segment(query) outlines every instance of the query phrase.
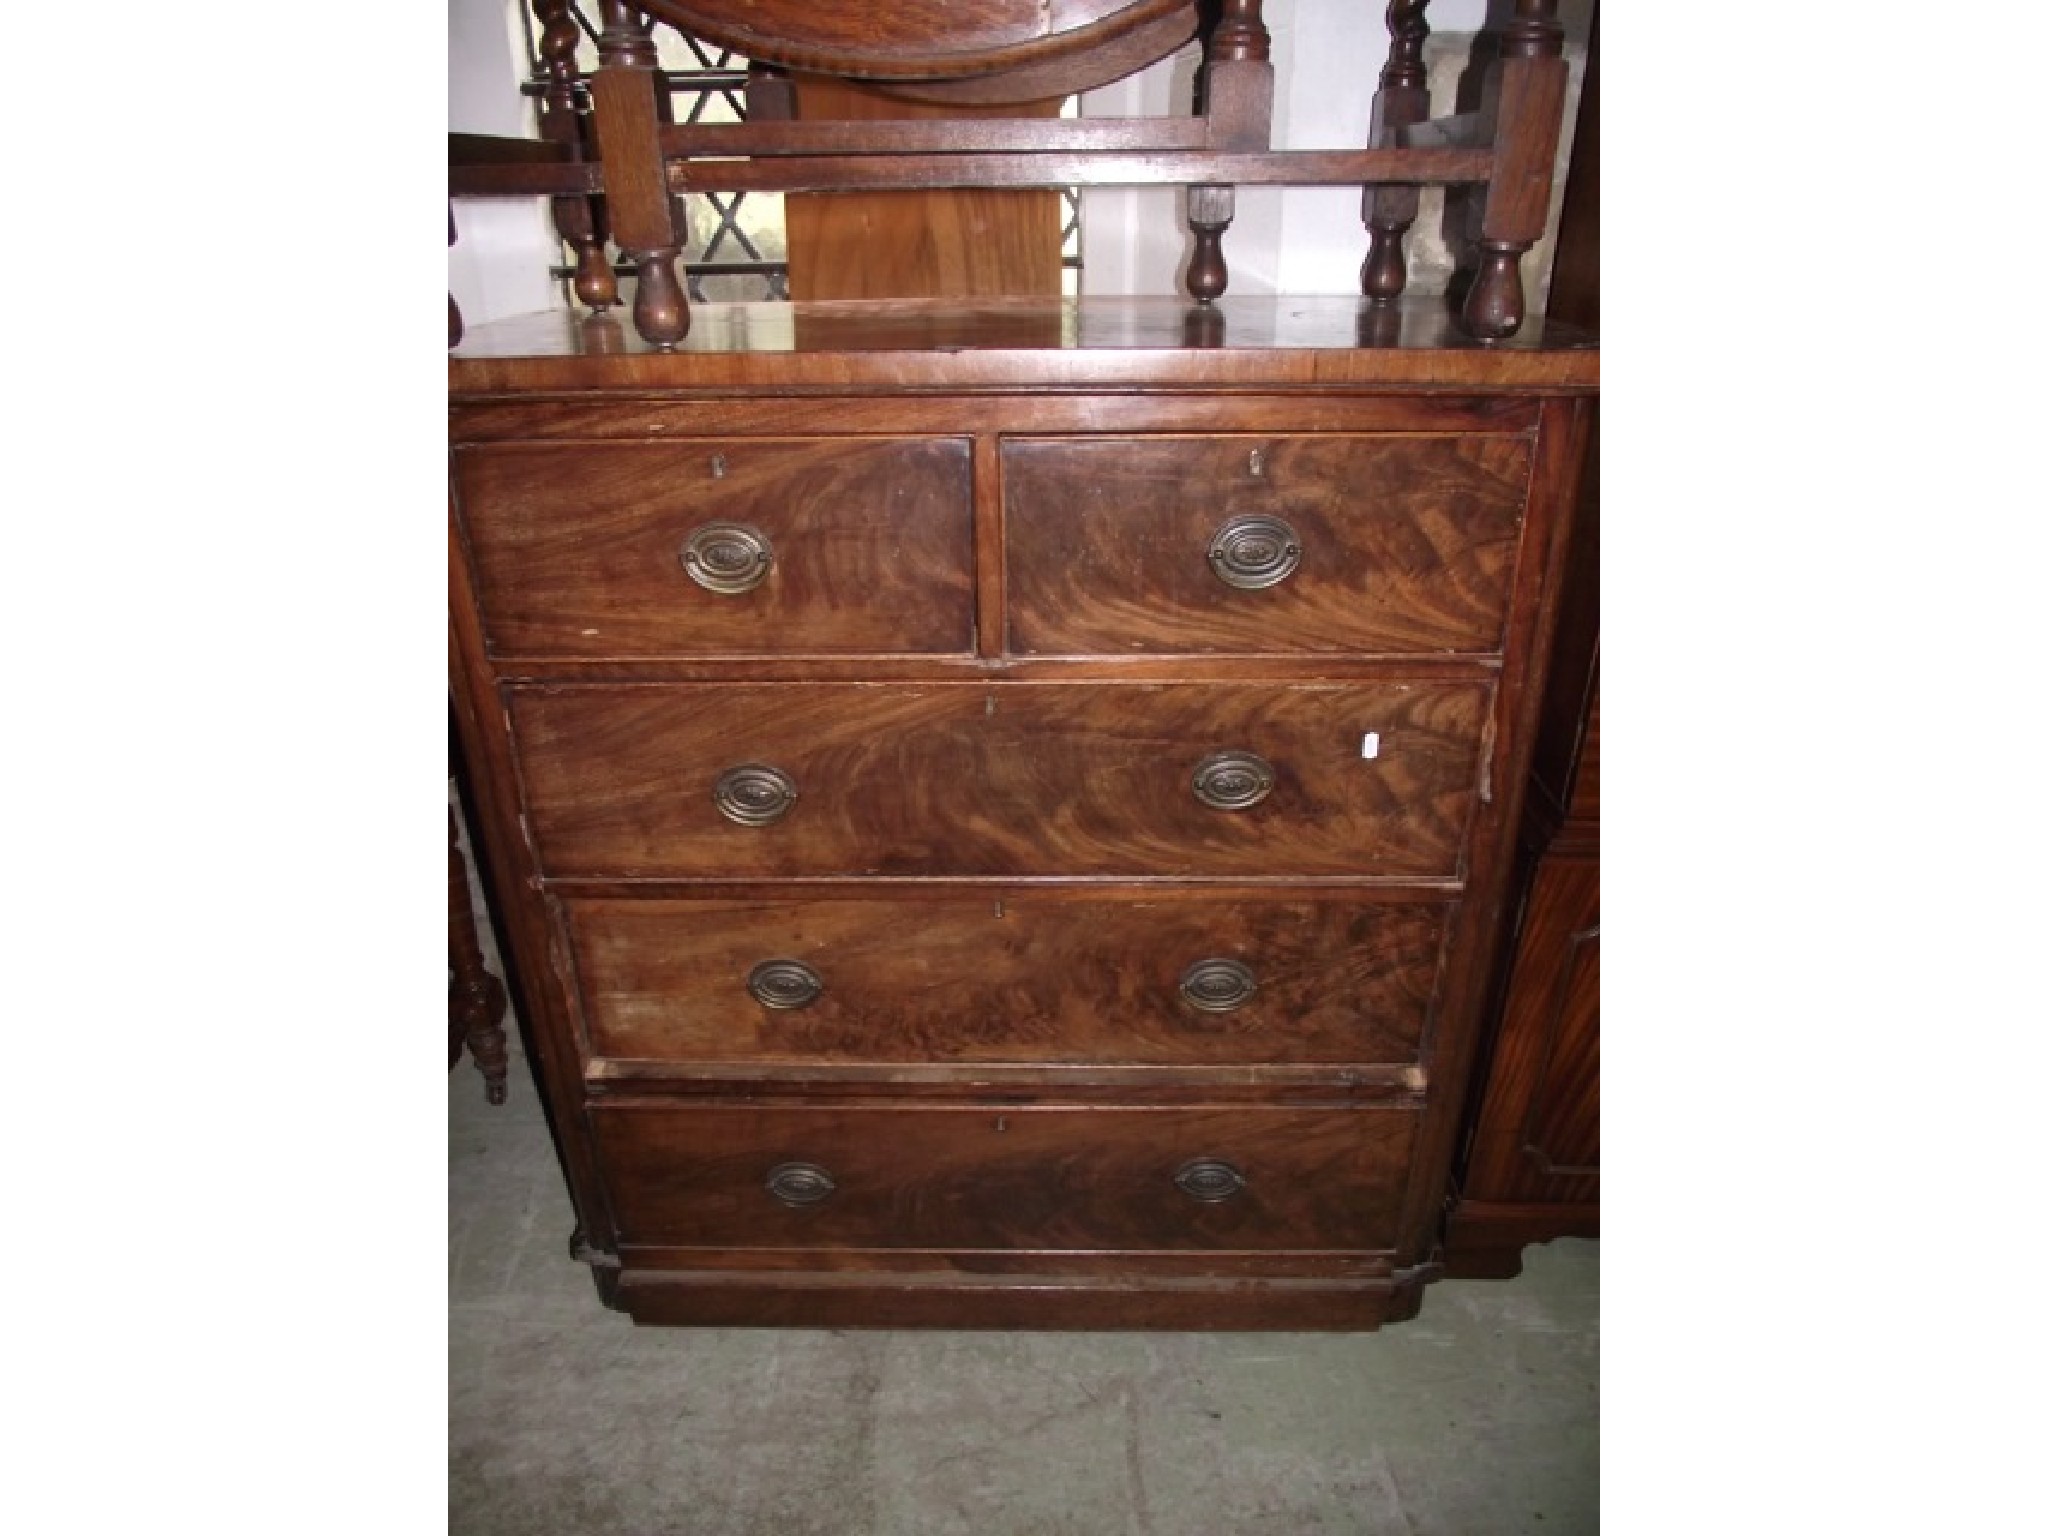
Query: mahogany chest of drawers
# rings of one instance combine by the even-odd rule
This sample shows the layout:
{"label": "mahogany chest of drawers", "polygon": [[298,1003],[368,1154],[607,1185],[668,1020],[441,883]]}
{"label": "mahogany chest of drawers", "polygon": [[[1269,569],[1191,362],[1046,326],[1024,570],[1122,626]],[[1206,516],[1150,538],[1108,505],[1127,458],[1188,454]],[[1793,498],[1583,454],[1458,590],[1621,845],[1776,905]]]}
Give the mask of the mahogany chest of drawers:
{"label": "mahogany chest of drawers", "polygon": [[607,1300],[642,1321],[710,1324],[1354,1328],[1412,1314],[1436,1269],[1446,1180],[1491,957],[1597,356],[1589,339],[1532,324],[1510,344],[1472,344],[1433,311],[1331,300],[700,307],[682,349],[651,351],[615,321],[554,315],[474,331],[451,357],[451,648],[457,708],[512,977],[580,1227],[574,1243]]}

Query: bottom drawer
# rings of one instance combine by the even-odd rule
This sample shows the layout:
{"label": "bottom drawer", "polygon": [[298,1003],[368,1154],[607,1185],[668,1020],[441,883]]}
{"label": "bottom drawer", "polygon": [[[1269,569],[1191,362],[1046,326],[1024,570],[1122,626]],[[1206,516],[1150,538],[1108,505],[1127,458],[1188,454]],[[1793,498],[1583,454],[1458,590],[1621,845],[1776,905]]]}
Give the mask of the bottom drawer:
{"label": "bottom drawer", "polygon": [[1393,1248],[1407,1182],[1417,1111],[1396,1107],[1245,1108],[865,1106],[825,1108],[615,1103],[593,1105],[590,1116],[621,1241],[629,1245],[768,1249],[848,1247],[1006,1250],[1381,1250]]}

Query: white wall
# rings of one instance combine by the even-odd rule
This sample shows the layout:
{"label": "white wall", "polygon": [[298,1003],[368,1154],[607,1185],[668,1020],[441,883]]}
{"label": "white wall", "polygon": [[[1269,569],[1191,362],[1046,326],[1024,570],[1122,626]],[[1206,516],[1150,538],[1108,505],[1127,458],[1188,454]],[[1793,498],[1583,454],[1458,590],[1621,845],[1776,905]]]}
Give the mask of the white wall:
{"label": "white wall", "polygon": [[[562,305],[561,287],[547,276],[548,268],[561,257],[544,198],[468,198],[457,201],[453,209],[458,239],[449,252],[448,285],[467,326]],[[519,12],[526,0],[449,0],[449,131],[531,136],[536,130],[531,104],[518,93],[525,69]]]}

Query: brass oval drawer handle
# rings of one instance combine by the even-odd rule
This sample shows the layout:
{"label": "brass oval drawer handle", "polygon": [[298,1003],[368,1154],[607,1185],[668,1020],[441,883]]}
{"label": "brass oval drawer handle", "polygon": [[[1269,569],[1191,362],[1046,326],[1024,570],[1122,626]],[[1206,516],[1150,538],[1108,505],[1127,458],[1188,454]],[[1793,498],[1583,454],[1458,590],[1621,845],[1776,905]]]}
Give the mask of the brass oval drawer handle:
{"label": "brass oval drawer handle", "polygon": [[1239,1169],[1220,1159],[1202,1158],[1187,1162],[1174,1174],[1174,1183],[1190,1198],[1205,1203],[1218,1203],[1235,1197],[1247,1187],[1247,1180]]}
{"label": "brass oval drawer handle", "polygon": [[1275,784],[1275,774],[1271,765],[1254,753],[1233,750],[1213,753],[1203,759],[1193,771],[1193,789],[1197,798],[1212,808],[1231,811],[1248,808],[1265,799]]}
{"label": "brass oval drawer handle", "polygon": [[809,966],[793,960],[768,960],[753,967],[746,980],[747,991],[764,1007],[777,1010],[793,1010],[805,1008],[817,999],[824,989],[821,977]]}
{"label": "brass oval drawer handle", "polygon": [[722,521],[706,523],[693,531],[682,546],[679,559],[688,575],[700,586],[715,593],[730,594],[743,593],[759,585],[767,575],[773,556],[768,539],[759,530],[744,524]]}
{"label": "brass oval drawer handle", "polygon": [[796,787],[788,775],[771,766],[760,764],[742,764],[729,769],[720,775],[714,787],[713,798],[719,813],[739,825],[760,826],[777,822],[788,813],[797,797]]}
{"label": "brass oval drawer handle", "polygon": [[1242,590],[1256,590],[1273,587],[1288,578],[1300,566],[1303,551],[1300,539],[1293,527],[1282,518],[1257,513],[1230,517],[1211,535],[1208,557],[1213,572],[1225,585]]}
{"label": "brass oval drawer handle", "polygon": [[1232,958],[1213,957],[1197,961],[1184,972],[1179,983],[1180,994],[1192,1006],[1202,1011],[1219,1013],[1235,1010],[1249,1001],[1257,989],[1256,977],[1249,967]]}
{"label": "brass oval drawer handle", "polygon": [[832,1195],[838,1187],[826,1170],[814,1164],[798,1162],[783,1163],[770,1170],[765,1181],[765,1188],[776,1199],[789,1206],[800,1207],[818,1204]]}

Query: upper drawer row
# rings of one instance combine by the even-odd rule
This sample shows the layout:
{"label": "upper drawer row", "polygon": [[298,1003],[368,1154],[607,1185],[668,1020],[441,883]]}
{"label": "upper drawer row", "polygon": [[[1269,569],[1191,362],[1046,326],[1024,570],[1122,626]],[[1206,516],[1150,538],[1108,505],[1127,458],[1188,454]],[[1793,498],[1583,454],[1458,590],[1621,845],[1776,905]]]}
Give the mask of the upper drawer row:
{"label": "upper drawer row", "polygon": [[[1498,650],[1527,489],[1529,445],[1519,436],[1306,435],[1007,438],[999,445],[1005,650],[1019,656],[1320,652],[1483,653]],[[973,444],[966,438],[857,438],[485,446],[457,453],[456,485],[490,647],[499,656],[596,659],[726,655],[969,654],[975,647]]]}

